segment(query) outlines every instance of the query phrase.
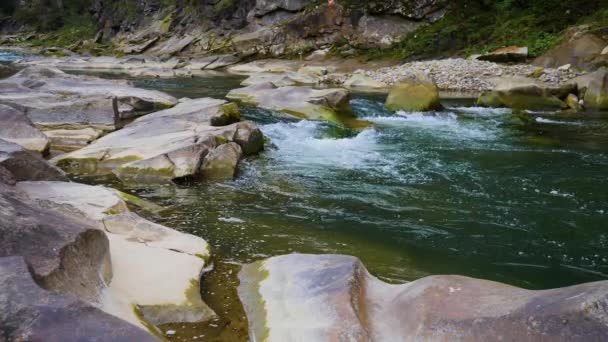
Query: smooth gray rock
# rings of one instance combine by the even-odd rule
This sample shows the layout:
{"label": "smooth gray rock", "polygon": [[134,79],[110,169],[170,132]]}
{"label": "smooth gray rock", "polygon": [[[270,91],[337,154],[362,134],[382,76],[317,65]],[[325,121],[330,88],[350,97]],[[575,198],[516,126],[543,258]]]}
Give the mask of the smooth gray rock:
{"label": "smooth gray rock", "polygon": [[31,151],[37,152],[44,155],[48,152],[50,145],[49,139],[37,128],[34,125],[24,113],[24,112],[6,105],[0,104],[0,138],[10,142],[18,144]]}
{"label": "smooth gray rock", "polygon": [[67,181],[68,179],[64,172],[53,165],[49,163],[36,153],[25,150],[22,146],[0,139],[0,165],[6,172],[10,173],[12,179],[17,181],[34,180],[42,180]]}
{"label": "smooth gray rock", "polygon": [[251,335],[253,340],[284,341],[464,341],[602,341],[608,334],[608,281],[599,282],[552,290],[532,291],[498,283],[458,276],[432,276],[401,285],[387,284],[370,275],[357,258],[348,256],[291,254],[272,258],[244,266],[239,274],[240,282],[238,292],[246,311]]}

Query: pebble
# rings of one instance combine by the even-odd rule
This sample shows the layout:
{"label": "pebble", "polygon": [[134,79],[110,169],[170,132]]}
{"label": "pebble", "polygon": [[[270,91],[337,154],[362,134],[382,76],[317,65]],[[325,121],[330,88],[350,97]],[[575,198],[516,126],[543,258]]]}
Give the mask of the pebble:
{"label": "pebble", "polygon": [[[397,66],[366,71],[365,75],[375,80],[392,85],[405,78],[413,77],[419,74],[426,74],[432,77],[441,90],[470,91],[480,92],[494,89],[494,84],[491,79],[497,77],[521,76],[528,77],[540,68],[527,64],[521,64],[509,65],[477,60],[470,60],[458,58],[447,59],[413,62]],[[553,85],[561,84],[579,75],[571,70],[560,70],[547,68],[538,79],[543,82]]]}

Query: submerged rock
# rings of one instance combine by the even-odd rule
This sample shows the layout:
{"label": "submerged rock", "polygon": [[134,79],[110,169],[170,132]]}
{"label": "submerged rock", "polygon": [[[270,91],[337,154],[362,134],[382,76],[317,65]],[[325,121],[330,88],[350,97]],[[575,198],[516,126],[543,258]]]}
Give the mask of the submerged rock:
{"label": "submerged rock", "polygon": [[608,333],[608,314],[604,308],[608,305],[608,282],[593,283],[553,290],[531,291],[493,282],[457,276],[433,276],[402,285],[390,285],[371,276],[357,258],[345,256],[292,254],[269,259],[244,266],[239,274],[241,282],[238,291],[248,317],[250,335],[254,340],[279,341],[332,341],[336,340],[361,341],[406,341],[413,340],[446,341],[485,341],[498,339],[522,341],[554,340],[573,341],[602,340]]}
{"label": "submerged rock", "polygon": [[386,101],[386,107],[391,111],[412,111],[414,112],[438,110],[442,108],[439,97],[439,91],[437,86],[434,82],[427,78],[419,75],[418,77],[403,81],[397,84],[392,87]]}
{"label": "submerged rock", "polygon": [[235,89],[229,92],[227,98],[267,109],[279,111],[301,118],[313,120],[325,120],[337,123],[343,123],[344,119],[352,116],[352,110],[350,106],[350,93],[348,90],[339,88],[331,89],[316,89],[295,86],[277,87],[271,83],[263,83],[243,88]]}
{"label": "submerged rock", "polygon": [[234,141],[243,145],[243,149],[252,154],[259,152],[264,146],[258,143],[259,139],[251,137],[262,135],[257,128],[252,128],[251,124],[237,122],[240,118],[238,107],[234,104],[221,100],[204,98],[194,100],[182,99],[176,107],[139,118],[119,131],[109,134],[80,150],[56,158],[52,161],[68,172],[94,174],[113,173],[123,181],[138,182],[165,182],[189,176],[197,176],[204,157],[212,150],[225,143]]}
{"label": "submerged rock", "polygon": [[0,103],[5,103],[17,108],[23,108],[30,119],[37,125],[52,128],[63,128],[78,129],[90,127],[99,128],[110,130],[114,129],[120,120],[175,105],[176,101],[173,97],[160,92],[135,88],[128,81],[108,80],[90,76],[77,76],[67,74],[57,69],[40,67],[28,67],[11,77],[0,81]]}
{"label": "submerged rock", "polygon": [[0,138],[20,145],[26,149],[32,151],[37,152],[44,155],[48,152],[50,144],[49,139],[37,128],[33,124],[22,111],[6,105],[0,104]]}

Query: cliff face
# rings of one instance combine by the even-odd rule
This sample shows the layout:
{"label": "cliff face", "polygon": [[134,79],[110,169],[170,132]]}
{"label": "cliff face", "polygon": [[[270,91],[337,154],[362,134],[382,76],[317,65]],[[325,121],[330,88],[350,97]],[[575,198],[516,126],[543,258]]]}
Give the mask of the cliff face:
{"label": "cliff face", "polygon": [[3,21],[3,30],[32,30],[42,31],[57,30],[70,24],[76,16],[80,23],[84,17],[90,24],[98,42],[111,42],[118,51],[129,53],[151,52],[162,55],[186,54],[195,55],[218,51],[245,54],[272,55],[297,54],[330,47],[337,47],[347,51],[353,48],[370,48],[385,47],[404,38],[422,23],[436,20],[444,14],[447,0],[407,0],[373,1],[347,0],[338,1],[310,0],[140,0],[133,1],[117,0],[13,0],[2,10],[11,17]]}

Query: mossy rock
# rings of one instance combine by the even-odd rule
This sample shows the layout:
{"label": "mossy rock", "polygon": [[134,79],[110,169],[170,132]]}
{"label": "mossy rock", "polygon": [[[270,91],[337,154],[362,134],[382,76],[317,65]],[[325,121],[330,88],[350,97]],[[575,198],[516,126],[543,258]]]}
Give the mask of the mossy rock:
{"label": "mossy rock", "polygon": [[439,92],[438,88],[434,83],[416,80],[398,83],[391,89],[386,102],[386,107],[391,111],[411,111],[416,112],[440,110],[442,107],[440,103]]}
{"label": "mossy rock", "polygon": [[477,105],[483,107],[495,108],[504,107],[504,105],[502,102],[498,93],[493,91],[483,92],[478,98],[477,101]]}
{"label": "mossy rock", "polygon": [[567,109],[567,105],[557,97],[553,96],[539,96],[527,94],[500,92],[499,97],[502,103],[509,108],[521,110],[556,110]]}

